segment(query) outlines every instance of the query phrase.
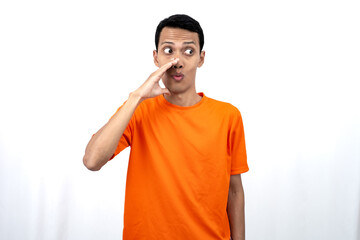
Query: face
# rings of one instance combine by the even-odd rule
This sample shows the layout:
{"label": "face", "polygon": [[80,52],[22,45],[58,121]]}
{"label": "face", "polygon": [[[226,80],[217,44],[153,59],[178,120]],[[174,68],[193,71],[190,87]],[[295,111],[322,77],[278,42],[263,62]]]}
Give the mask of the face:
{"label": "face", "polygon": [[158,51],[153,51],[155,66],[160,67],[169,62],[173,58],[179,58],[178,63],[167,71],[162,78],[164,85],[169,89],[171,93],[178,94],[187,93],[193,91],[195,92],[195,80],[197,68],[202,66],[204,62],[205,53],[204,51],[200,52],[200,48],[198,34],[184,29],[166,27],[160,32]]}

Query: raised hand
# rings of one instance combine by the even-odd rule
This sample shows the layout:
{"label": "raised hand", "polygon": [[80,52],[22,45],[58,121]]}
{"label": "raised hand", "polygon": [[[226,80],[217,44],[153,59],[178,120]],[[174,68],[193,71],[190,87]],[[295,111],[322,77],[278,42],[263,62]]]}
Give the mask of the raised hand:
{"label": "raised hand", "polygon": [[161,88],[159,84],[160,80],[167,70],[171,68],[172,66],[176,65],[179,60],[178,58],[174,59],[160,67],[159,69],[152,73],[149,77],[137,90],[132,93],[134,93],[139,96],[140,96],[141,100],[146,100],[144,99],[155,97],[161,94],[166,94],[170,95],[170,91],[166,88]]}

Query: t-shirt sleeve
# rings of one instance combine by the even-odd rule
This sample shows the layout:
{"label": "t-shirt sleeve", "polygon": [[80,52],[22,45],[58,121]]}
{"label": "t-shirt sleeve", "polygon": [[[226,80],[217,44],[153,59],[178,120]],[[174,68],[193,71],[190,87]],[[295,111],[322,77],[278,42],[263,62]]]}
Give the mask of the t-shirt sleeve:
{"label": "t-shirt sleeve", "polygon": [[241,114],[237,108],[235,108],[232,114],[231,118],[231,124],[229,136],[229,140],[231,160],[231,175],[241,174],[248,171],[249,169],[247,162],[247,158],[245,142],[245,137],[243,123],[242,119]]}
{"label": "t-shirt sleeve", "polygon": [[[123,150],[129,146],[131,146],[133,133],[133,127],[134,115],[135,115],[134,113],[128,124],[122,136],[119,141],[114,153],[109,160],[111,160],[118,154]],[[114,117],[114,116],[122,107],[125,103],[124,101],[124,104],[118,108],[116,112],[114,114],[110,119]]]}

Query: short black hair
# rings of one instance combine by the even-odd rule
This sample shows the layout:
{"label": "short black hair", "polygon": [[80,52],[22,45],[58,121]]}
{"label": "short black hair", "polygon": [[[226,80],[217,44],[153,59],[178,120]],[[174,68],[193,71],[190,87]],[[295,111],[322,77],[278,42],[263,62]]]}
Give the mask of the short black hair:
{"label": "short black hair", "polygon": [[200,51],[202,51],[204,43],[204,36],[203,31],[199,23],[199,22],[187,15],[183,14],[176,14],[164,19],[158,24],[155,35],[155,39],[156,51],[158,50],[158,47],[160,35],[161,32],[164,27],[168,27],[179,28],[198,33],[200,49]]}

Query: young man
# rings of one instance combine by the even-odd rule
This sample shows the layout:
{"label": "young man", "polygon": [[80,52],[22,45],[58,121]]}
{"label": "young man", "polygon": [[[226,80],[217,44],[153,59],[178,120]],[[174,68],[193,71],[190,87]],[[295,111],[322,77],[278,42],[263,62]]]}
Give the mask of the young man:
{"label": "young man", "polygon": [[[123,240],[160,240],[164,239],[225,240],[245,240],[244,195],[240,174],[249,170],[247,163],[242,118],[237,108],[228,103],[221,102],[207,97],[202,93],[197,93],[195,87],[196,70],[204,64],[205,53],[202,49],[204,42],[203,32],[198,22],[187,15],[174,15],[158,23],[155,39],[156,49],[153,53],[154,62],[158,69],[135,91],[131,92],[127,100],[112,117],[91,139],[87,147],[83,161],[86,167],[91,170],[98,170],[111,159],[125,148],[131,146],[126,185]],[[164,82],[165,88],[159,86],[160,79]]]}

